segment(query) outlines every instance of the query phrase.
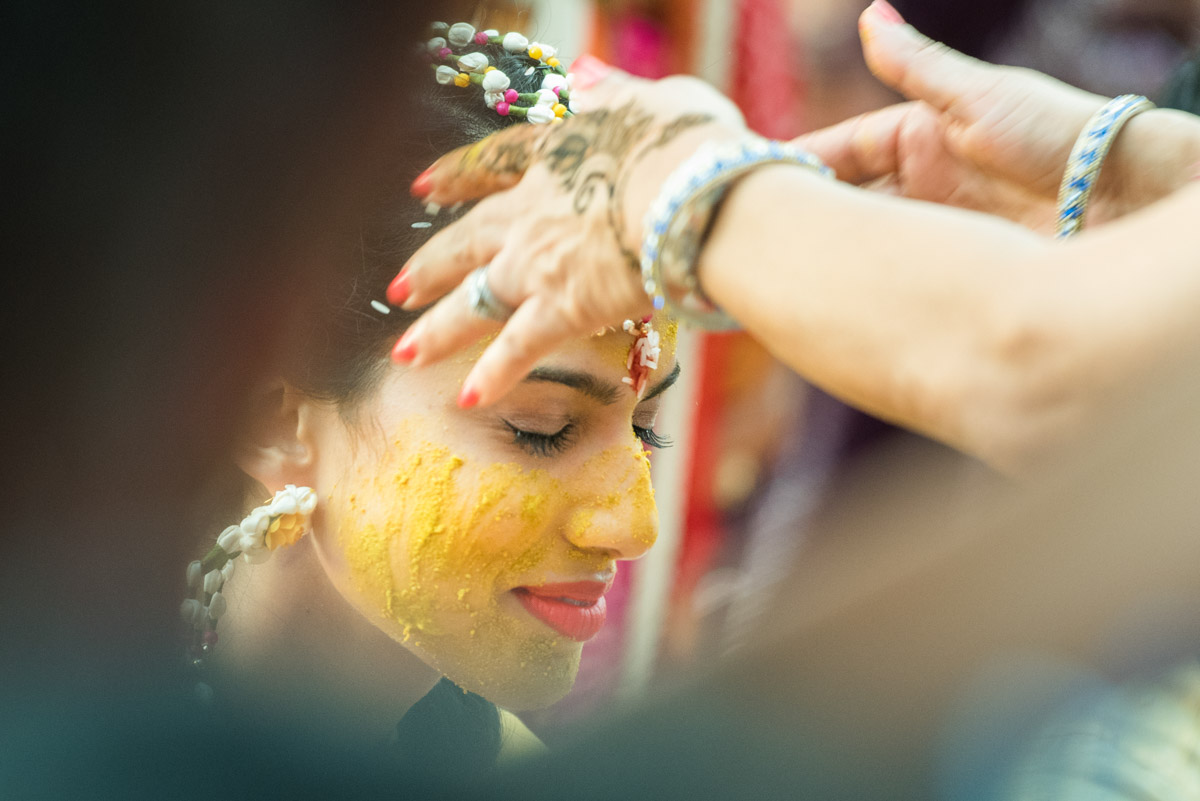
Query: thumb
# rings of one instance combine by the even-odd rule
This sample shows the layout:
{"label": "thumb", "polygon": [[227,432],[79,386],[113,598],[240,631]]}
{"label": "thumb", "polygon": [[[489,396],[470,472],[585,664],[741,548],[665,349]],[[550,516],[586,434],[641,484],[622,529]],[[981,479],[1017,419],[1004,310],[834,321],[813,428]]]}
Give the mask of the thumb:
{"label": "thumb", "polygon": [[999,68],[967,56],[926,37],[905,22],[886,0],[876,0],[860,15],[859,28],[866,62],[876,77],[911,100],[922,100],[942,112],[955,110],[994,86],[1002,74]]}

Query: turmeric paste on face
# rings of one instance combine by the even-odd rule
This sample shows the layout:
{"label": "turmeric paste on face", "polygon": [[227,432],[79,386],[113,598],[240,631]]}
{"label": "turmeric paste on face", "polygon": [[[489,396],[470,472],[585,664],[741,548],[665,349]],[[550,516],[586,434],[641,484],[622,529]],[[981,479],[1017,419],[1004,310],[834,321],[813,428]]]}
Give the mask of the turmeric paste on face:
{"label": "turmeric paste on face", "polygon": [[603,451],[564,477],[510,462],[478,466],[443,445],[426,442],[412,449],[410,433],[430,429],[413,419],[375,466],[360,469],[351,486],[330,503],[339,505],[337,540],[346,560],[351,583],[367,608],[377,610],[381,627],[459,685],[514,707],[544,705],[565,693],[573,682],[583,644],[563,638],[528,615],[511,594],[513,588],[579,578],[613,569],[615,548],[648,547],[656,537],[656,512],[647,456],[636,443]]}

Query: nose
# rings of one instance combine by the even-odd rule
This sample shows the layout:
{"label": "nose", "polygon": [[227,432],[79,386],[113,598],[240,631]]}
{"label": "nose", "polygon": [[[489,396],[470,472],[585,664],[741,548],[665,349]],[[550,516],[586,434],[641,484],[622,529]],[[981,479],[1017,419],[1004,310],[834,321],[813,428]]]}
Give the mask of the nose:
{"label": "nose", "polygon": [[614,559],[627,560],[640,558],[656,541],[658,530],[656,510],[651,499],[651,509],[634,511],[620,508],[599,508],[595,505],[585,507],[574,510],[567,524],[566,538],[572,545],[583,550],[604,552]]}
{"label": "nose", "polygon": [[582,499],[572,511],[565,527],[565,537],[574,546],[584,550],[605,552],[615,559],[629,560],[641,557],[655,542],[658,532],[658,517],[650,476],[649,464],[639,449],[628,470],[618,470],[614,480],[604,484],[601,490]]}

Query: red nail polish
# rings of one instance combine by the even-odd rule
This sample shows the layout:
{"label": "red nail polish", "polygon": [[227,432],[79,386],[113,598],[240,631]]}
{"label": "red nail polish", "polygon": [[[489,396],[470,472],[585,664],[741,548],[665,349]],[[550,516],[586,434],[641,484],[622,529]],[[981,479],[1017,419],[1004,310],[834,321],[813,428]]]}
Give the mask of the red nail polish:
{"label": "red nail polish", "polygon": [[417,344],[414,337],[409,333],[407,333],[398,340],[391,353],[392,360],[399,363],[407,363],[413,361],[416,355],[417,349]]}
{"label": "red nail polish", "polygon": [[415,197],[420,198],[424,198],[431,192],[432,186],[432,177],[433,167],[431,166],[421,173],[413,182],[410,189],[411,194]]}
{"label": "red nail polish", "polygon": [[463,409],[469,409],[475,406],[479,400],[479,393],[468,385],[464,385],[457,400],[457,405]]}
{"label": "red nail polish", "polygon": [[593,86],[613,71],[613,67],[596,57],[589,54],[584,54],[572,61],[571,70],[573,77],[573,88],[582,90]]}
{"label": "red nail polish", "polygon": [[890,24],[904,24],[905,20],[899,12],[886,0],[874,0],[872,7],[881,21]]}
{"label": "red nail polish", "polygon": [[402,306],[409,296],[411,289],[409,283],[409,273],[406,267],[394,278],[387,288],[386,295],[389,302],[393,305],[398,307]]}

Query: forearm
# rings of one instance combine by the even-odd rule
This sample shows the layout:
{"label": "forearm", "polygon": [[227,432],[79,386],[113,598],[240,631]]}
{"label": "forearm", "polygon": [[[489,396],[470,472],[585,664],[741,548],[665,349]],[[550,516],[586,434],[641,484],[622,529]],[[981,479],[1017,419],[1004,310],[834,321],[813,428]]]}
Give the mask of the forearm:
{"label": "forearm", "polygon": [[797,168],[769,168],[756,171],[732,189],[713,228],[699,266],[703,289],[784,363],[817,385],[857,407],[990,460],[989,447],[971,432],[972,399],[991,378],[991,353],[1006,330],[1016,327],[1018,272],[1025,271],[1050,244],[1018,226],[952,209],[875,195],[830,182]]}
{"label": "forearm", "polygon": [[[1149,270],[1132,256],[1145,242],[1162,242],[1188,213],[1173,207],[1069,243],[1052,243],[1008,222],[962,211],[874,195],[827,182],[799,169],[778,167],[755,172],[731,191],[700,260],[700,279],[705,290],[781,360],[820,387],[866,411],[921,432],[1005,469],[1020,468],[1093,418],[1109,390],[1131,377],[1148,355],[1169,352],[1200,292],[1187,270],[1188,249],[1171,246]],[[1199,256],[1191,267],[1200,276]]]}

